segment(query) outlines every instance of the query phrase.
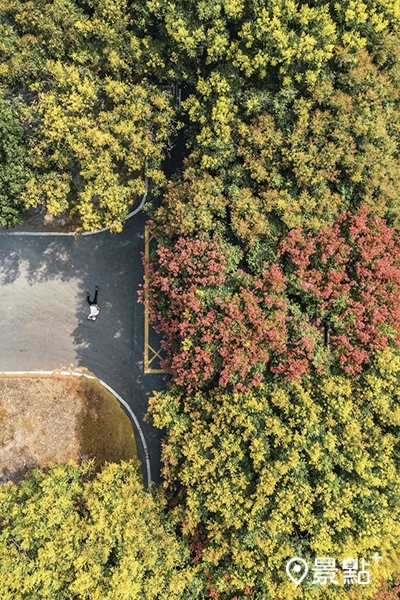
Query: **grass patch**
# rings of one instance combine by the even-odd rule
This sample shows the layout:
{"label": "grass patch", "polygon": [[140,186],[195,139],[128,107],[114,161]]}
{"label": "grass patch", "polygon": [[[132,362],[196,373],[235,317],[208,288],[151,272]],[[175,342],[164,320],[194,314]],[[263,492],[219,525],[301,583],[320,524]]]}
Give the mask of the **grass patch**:
{"label": "grass patch", "polygon": [[96,471],[106,462],[114,462],[118,463],[123,460],[138,459],[136,444],[131,422],[115,397],[96,380],[88,380],[83,378],[76,392],[82,403],[80,411],[77,415],[76,424],[76,437],[82,458],[94,459]]}

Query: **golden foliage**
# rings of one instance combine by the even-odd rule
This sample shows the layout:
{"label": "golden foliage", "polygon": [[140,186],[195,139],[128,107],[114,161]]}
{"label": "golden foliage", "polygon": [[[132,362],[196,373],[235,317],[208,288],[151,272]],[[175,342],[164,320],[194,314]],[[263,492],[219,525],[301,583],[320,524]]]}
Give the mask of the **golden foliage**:
{"label": "golden foliage", "polygon": [[[381,353],[370,373],[350,379],[342,376],[321,377],[288,384],[276,380],[248,394],[234,394],[218,389],[189,396],[177,389],[156,393],[149,403],[156,427],[167,427],[167,436],[163,448],[165,486],[178,482],[183,488],[182,502],[173,511],[174,522],[183,522],[185,535],[190,536],[200,529],[205,541],[202,560],[219,582],[223,573],[232,576],[231,585],[221,583],[218,592],[242,593],[247,585],[262,595],[287,599],[346,598],[357,592],[357,598],[370,599],[373,586],[323,586],[319,589],[307,582],[297,588],[286,579],[285,562],[293,556],[304,556],[312,567],[314,557],[333,556],[339,561],[349,556],[364,557],[370,563],[371,580],[376,586],[380,577],[390,575],[393,565],[390,557],[399,540],[400,486],[397,459],[397,440],[400,432],[399,391],[400,362],[398,354],[388,349]],[[385,559],[377,564],[368,559],[377,549]]]}

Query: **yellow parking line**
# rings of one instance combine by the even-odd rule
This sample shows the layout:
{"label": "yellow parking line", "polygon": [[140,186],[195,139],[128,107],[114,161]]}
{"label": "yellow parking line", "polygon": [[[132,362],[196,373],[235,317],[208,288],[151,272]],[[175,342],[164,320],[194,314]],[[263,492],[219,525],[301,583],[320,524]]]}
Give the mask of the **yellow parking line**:
{"label": "yellow parking line", "polygon": [[[147,289],[148,281],[147,275],[145,275],[145,286],[144,299],[145,299],[144,310],[144,373],[148,374],[167,373],[167,371],[160,368],[158,369],[150,367],[150,365],[156,357],[161,360],[160,350],[162,349],[156,350],[149,345],[149,330],[150,326],[149,321],[149,310]],[[150,243],[154,236],[150,232],[147,224],[145,227],[145,256],[148,261],[150,251],[149,250]]]}

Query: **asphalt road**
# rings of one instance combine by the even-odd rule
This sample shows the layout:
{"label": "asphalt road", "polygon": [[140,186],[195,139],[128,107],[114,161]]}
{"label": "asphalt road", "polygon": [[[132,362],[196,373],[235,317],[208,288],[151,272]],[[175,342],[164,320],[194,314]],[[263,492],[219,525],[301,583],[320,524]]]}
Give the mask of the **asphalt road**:
{"label": "asphalt road", "polygon": [[[153,481],[160,482],[160,448],[161,432],[143,420],[152,391],[166,388],[167,375],[143,373],[144,346],[144,306],[137,302],[137,291],[144,278],[140,252],[144,251],[144,227],[147,217],[144,213],[139,213],[126,222],[123,234],[112,234],[108,231],[88,236],[29,236],[0,234],[1,259],[0,264],[0,371],[29,370],[51,370],[62,367],[85,367],[110,386],[124,398],[139,419],[149,450]],[[99,287],[98,303],[102,310],[96,321],[87,321],[88,309],[86,290],[93,294],[96,283]],[[138,451],[145,475],[143,450],[138,436],[136,436]]]}

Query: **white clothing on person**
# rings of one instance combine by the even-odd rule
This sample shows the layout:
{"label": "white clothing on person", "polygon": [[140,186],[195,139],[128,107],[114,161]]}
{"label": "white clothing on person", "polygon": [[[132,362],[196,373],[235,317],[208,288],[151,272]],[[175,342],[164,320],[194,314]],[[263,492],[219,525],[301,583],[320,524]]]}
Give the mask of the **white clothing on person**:
{"label": "white clothing on person", "polygon": [[87,319],[96,320],[96,316],[100,313],[98,305],[93,304],[91,305],[90,306],[90,313]]}

